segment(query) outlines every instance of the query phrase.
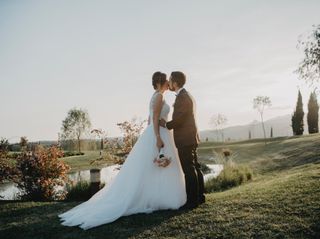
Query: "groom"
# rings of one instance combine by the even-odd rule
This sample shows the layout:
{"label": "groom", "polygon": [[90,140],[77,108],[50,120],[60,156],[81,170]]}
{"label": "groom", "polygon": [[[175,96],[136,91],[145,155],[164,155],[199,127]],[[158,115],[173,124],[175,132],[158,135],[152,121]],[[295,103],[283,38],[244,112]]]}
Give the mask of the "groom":
{"label": "groom", "polygon": [[173,129],[175,144],[177,148],[182,168],[185,175],[187,202],[182,208],[188,209],[195,208],[200,204],[205,202],[204,189],[204,182],[203,175],[200,169],[200,164],[198,163],[197,152],[197,147],[200,142],[195,119],[195,103],[192,96],[183,88],[186,82],[186,78],[184,73],[177,71],[171,73],[169,81],[170,90],[176,92],[176,99],[174,105],[174,109],[171,121],[165,122],[162,118],[160,125],[170,130]]}

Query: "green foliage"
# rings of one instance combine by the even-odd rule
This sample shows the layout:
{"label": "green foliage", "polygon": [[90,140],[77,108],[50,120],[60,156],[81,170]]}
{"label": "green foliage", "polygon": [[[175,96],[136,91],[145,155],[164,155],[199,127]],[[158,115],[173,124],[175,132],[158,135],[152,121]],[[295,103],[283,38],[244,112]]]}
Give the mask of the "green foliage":
{"label": "green foliage", "polygon": [[[66,184],[67,194],[65,200],[68,201],[84,201],[88,200],[91,196],[91,192],[90,183],[89,181],[79,181],[74,185],[68,183]],[[101,184],[100,187],[101,190],[105,185],[106,184]]]}
{"label": "green foliage", "polygon": [[64,153],[64,157],[77,156],[86,154],[83,152],[77,152],[65,151]]}
{"label": "green foliage", "polygon": [[68,201],[85,201],[89,199],[91,195],[90,188],[90,182],[86,181],[78,181],[74,186],[71,184],[66,184],[67,194],[65,200]]}
{"label": "green foliage", "polygon": [[67,116],[65,120],[63,120],[61,129],[62,133],[60,135],[61,140],[72,140],[77,142],[78,146],[78,151],[81,152],[81,139],[84,134],[88,133],[91,126],[89,115],[87,111],[82,109],[81,109],[74,108],[69,111]]}
{"label": "green foliage", "polygon": [[9,143],[7,139],[5,138],[1,138],[0,143],[0,152],[3,153],[3,154],[8,152],[9,147]]}
{"label": "green foliage", "polygon": [[291,120],[292,120],[292,126],[293,134],[296,135],[303,135],[304,129],[304,114],[303,107],[302,96],[300,90],[299,90],[297,103],[296,108],[296,110],[295,110]]}
{"label": "green foliage", "polygon": [[9,152],[8,154],[8,158],[12,159],[16,159],[22,154],[20,152]]}
{"label": "green foliage", "polygon": [[11,144],[10,147],[10,151],[19,152],[23,151],[21,149],[21,147],[19,143],[13,143],[15,144]]}
{"label": "green foliage", "polygon": [[12,180],[16,178],[18,173],[15,166],[13,161],[10,159],[8,151],[9,145],[9,143],[7,139],[3,138],[1,138],[0,143],[0,183]]}
{"label": "green foliage", "polygon": [[248,166],[243,164],[239,165],[235,162],[237,159],[237,155],[228,148],[223,148],[220,150],[214,151],[214,155],[215,163],[219,164],[223,164],[223,169],[219,175],[215,178],[210,178],[205,184],[205,188],[206,192],[211,192],[222,191],[233,187],[238,186],[245,182],[252,180],[252,171]]}
{"label": "green foliage", "polygon": [[[82,140],[81,138],[81,151],[92,151],[99,150],[101,145],[101,141],[100,140],[92,139],[87,139],[83,138]],[[79,146],[77,141],[72,140],[68,139],[70,140],[62,140],[59,142],[62,149],[66,151],[78,151]],[[62,138],[60,135],[60,139]]]}
{"label": "green foliage", "polygon": [[308,128],[309,134],[318,133],[319,131],[319,106],[317,100],[317,96],[315,92],[312,92],[309,99],[308,106],[308,112],[307,116]]}
{"label": "green foliage", "polygon": [[0,157],[0,183],[2,183],[6,181],[10,181],[16,178],[18,173],[13,162],[8,158],[6,158]]}
{"label": "green foliage", "polygon": [[221,191],[226,190],[233,187],[238,186],[248,181],[252,180],[253,175],[251,170],[248,166],[240,165],[237,164],[232,162],[227,162],[229,163],[224,164],[224,167],[220,174],[215,178],[212,178],[208,180],[205,184],[205,189],[207,193]]}

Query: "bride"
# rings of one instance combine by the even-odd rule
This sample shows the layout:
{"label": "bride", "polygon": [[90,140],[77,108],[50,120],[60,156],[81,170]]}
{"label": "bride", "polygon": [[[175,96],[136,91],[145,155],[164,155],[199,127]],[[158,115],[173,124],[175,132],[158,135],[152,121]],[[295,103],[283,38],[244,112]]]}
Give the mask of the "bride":
{"label": "bride", "polygon": [[[150,102],[149,108],[150,112],[147,127],[137,141],[118,174],[111,183],[107,185],[94,195],[87,201],[58,216],[63,221],[61,225],[70,226],[78,226],[86,230],[104,224],[112,222],[123,216],[139,213],[150,213],[157,210],[177,209],[186,203],[185,181],[177,151],[175,147],[172,133],[167,129],[159,126],[159,119],[163,119],[167,121],[170,108],[163,98],[163,94],[169,87],[166,75],[160,72],[154,72],[152,79],[152,84],[155,90]],[[160,167],[152,161],[158,157],[160,148],[165,156],[171,158],[171,163],[166,167]]]}

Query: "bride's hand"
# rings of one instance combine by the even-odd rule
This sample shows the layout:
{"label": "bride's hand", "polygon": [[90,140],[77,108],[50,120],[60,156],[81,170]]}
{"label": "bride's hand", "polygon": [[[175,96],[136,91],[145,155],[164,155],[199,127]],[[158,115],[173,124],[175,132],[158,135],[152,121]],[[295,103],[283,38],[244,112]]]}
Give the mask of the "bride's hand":
{"label": "bride's hand", "polygon": [[162,149],[160,148],[164,147],[164,144],[160,136],[157,136],[157,145],[158,149]]}

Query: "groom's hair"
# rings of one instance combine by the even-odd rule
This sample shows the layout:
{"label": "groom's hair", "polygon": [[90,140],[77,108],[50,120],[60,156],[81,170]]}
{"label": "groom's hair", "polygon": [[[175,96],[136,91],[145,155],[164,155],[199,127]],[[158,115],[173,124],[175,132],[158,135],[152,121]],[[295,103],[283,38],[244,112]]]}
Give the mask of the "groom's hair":
{"label": "groom's hair", "polygon": [[179,71],[175,71],[171,73],[171,76],[172,82],[176,82],[176,84],[177,84],[179,88],[181,88],[185,85],[186,81],[186,77],[184,73]]}
{"label": "groom's hair", "polygon": [[157,89],[157,84],[161,84],[159,85],[162,86],[166,83],[166,74],[162,73],[158,71],[159,72],[155,72],[152,77],[152,84],[154,89]]}

